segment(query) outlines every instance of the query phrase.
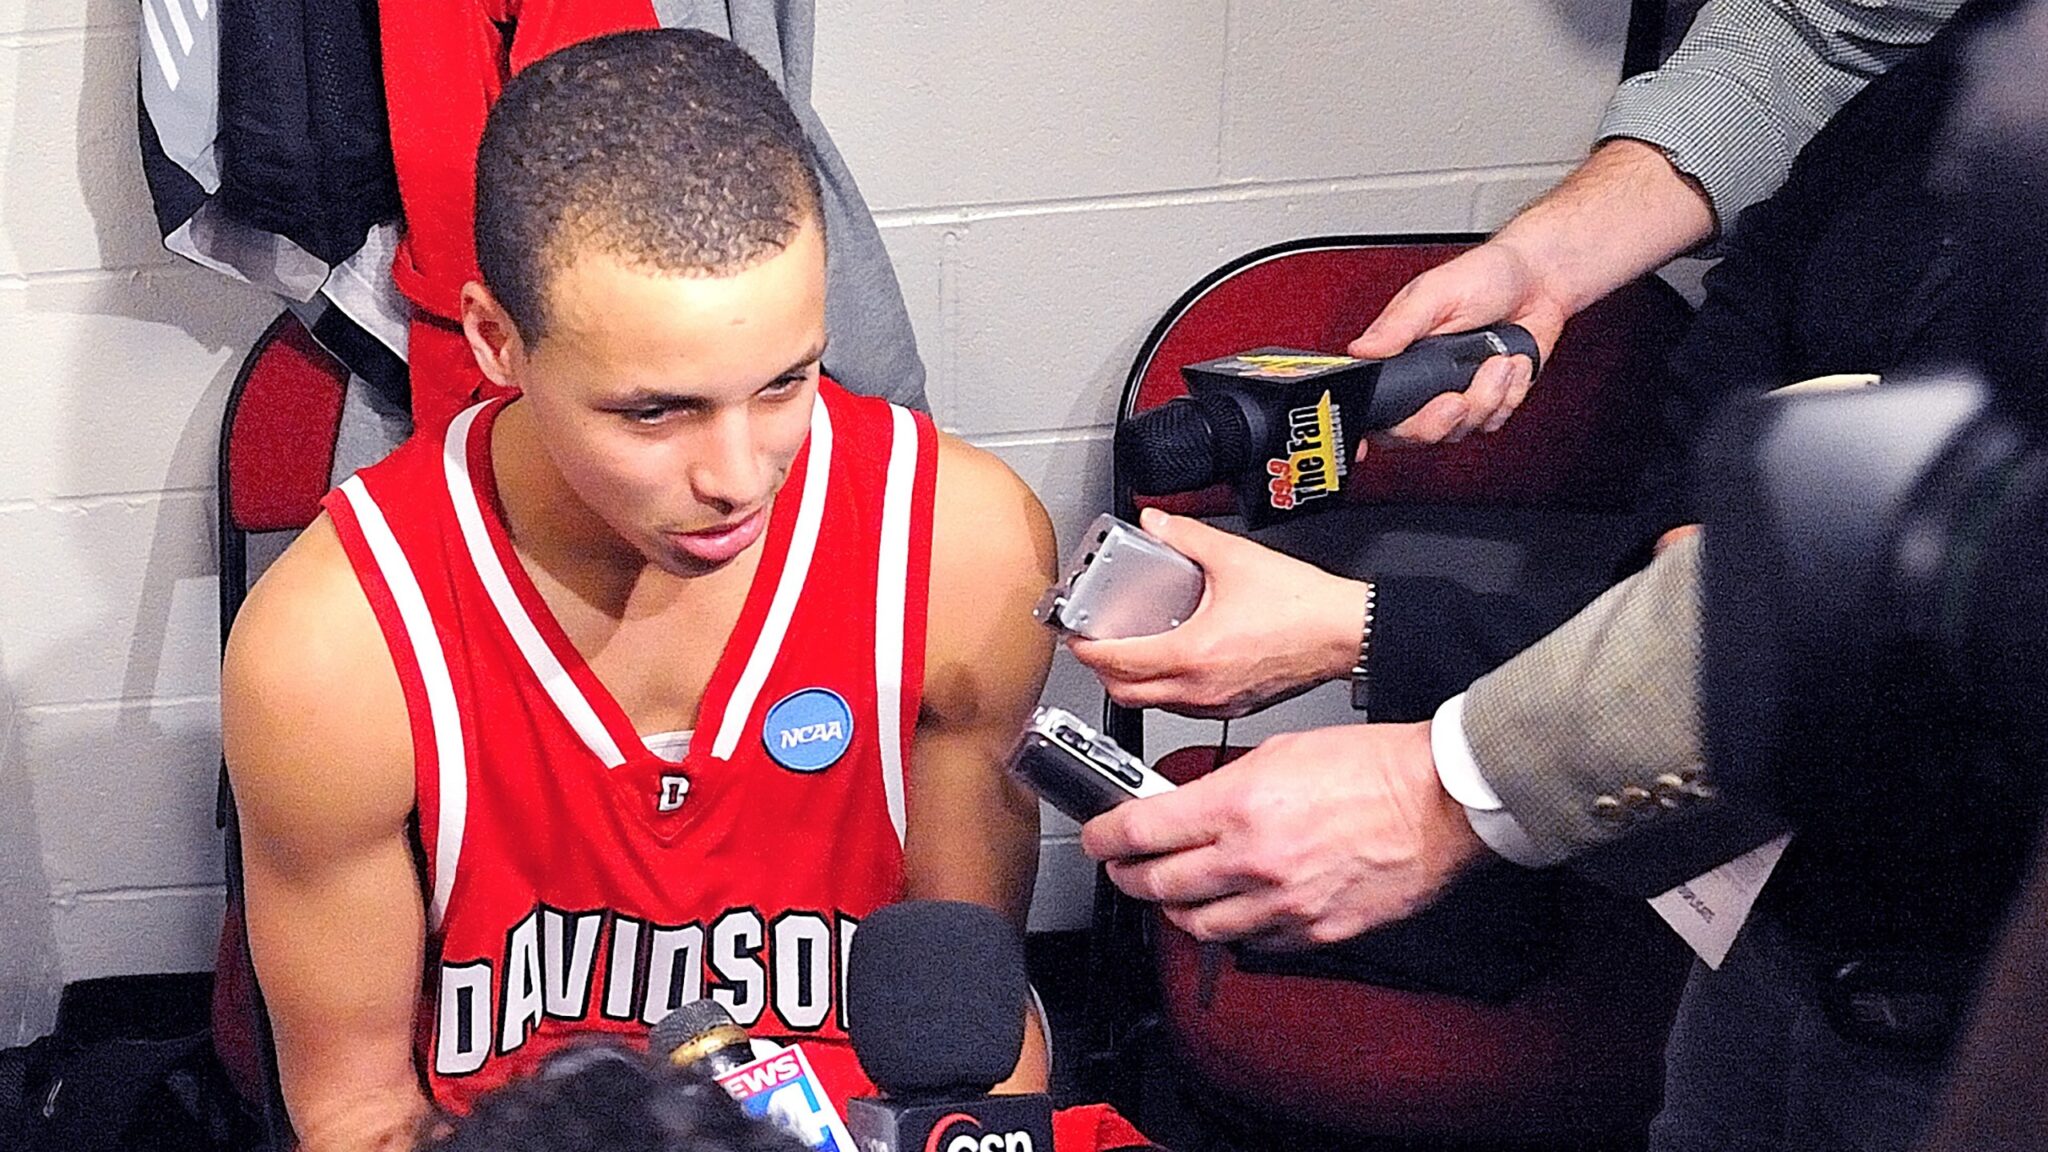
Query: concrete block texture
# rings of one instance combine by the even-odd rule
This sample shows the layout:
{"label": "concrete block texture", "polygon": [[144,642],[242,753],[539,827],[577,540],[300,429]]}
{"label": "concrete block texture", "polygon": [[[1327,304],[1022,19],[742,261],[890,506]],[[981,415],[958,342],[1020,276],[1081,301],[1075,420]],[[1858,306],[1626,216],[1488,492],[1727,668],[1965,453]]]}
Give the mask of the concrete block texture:
{"label": "concrete block texture", "polygon": [[141,172],[136,125],[136,32],[131,14],[129,22],[70,35],[24,38],[17,44],[0,44],[0,190],[0,276],[166,263],[172,258],[163,250]]}
{"label": "concrete block texture", "polygon": [[920,353],[926,369],[928,390],[933,380],[949,374],[937,359],[946,349],[945,333],[947,325],[945,302],[946,251],[952,240],[946,226],[905,221],[893,223],[882,221],[880,232],[899,283]]}
{"label": "concrete block texture", "polygon": [[1500,0],[1480,6],[1450,7],[1427,0],[1385,0],[1368,4],[1302,3],[1298,0],[1231,0],[1220,173],[1225,181],[1255,181],[1466,169],[1575,159],[1584,151],[1618,79],[1629,6],[1600,0]]}
{"label": "concrete block texture", "polygon": [[219,639],[211,494],[191,492],[85,501],[0,505],[0,554],[14,559],[0,568],[0,649],[8,691],[18,707],[100,701],[213,696],[218,692]]}
{"label": "concrete block texture", "polygon": [[222,875],[222,838],[214,823],[220,752],[218,702],[212,698],[187,701],[23,708],[16,737],[30,767],[45,877],[58,896],[218,884]]}
{"label": "concrete block texture", "polygon": [[1471,222],[1472,230],[1491,233],[1554,186],[1570,170],[1571,164],[1559,163],[1524,170],[1493,173],[1478,182]]}
{"label": "concrete block texture", "polygon": [[[123,28],[133,25],[137,19],[135,3],[130,0],[0,0],[0,37],[31,33],[45,34],[90,28]],[[173,0],[188,6],[193,0]],[[167,0],[149,0],[162,5]]]}
{"label": "concrete block texture", "polygon": [[56,898],[54,902],[54,920],[60,971],[65,982],[99,977],[207,971],[213,968],[224,907],[223,887],[218,885],[187,889],[162,889]]}
{"label": "concrete block texture", "polygon": [[26,758],[15,736],[17,710],[0,687],[0,1048],[23,1043],[53,1027],[61,985],[51,908],[41,852],[41,835]]}
{"label": "concrete block texture", "polygon": [[948,250],[951,318],[944,349],[925,353],[950,371],[934,375],[931,393],[940,422],[970,436],[1038,430],[1100,427],[1113,423],[1117,398],[1141,341],[1168,307],[1200,278],[1231,259],[1272,243],[1330,232],[1464,231],[1470,218],[1474,184],[1467,176],[1437,175],[1117,201],[1083,209],[1027,212],[970,219],[953,226],[958,239]]}
{"label": "concrete block texture", "polygon": [[1198,187],[1212,183],[1216,174],[1227,0],[1127,0],[1112,4],[1067,0],[1033,4],[937,4],[922,0],[825,0],[817,5],[817,60],[812,99],[869,200],[878,209],[1074,198],[1133,191]]}
{"label": "concrete block texture", "polygon": [[210,487],[214,480],[218,428],[226,396],[249,345],[280,309],[275,297],[193,266],[171,265],[153,269],[31,278],[0,284],[0,348],[7,348],[11,416],[0,427],[0,501],[93,496]]}

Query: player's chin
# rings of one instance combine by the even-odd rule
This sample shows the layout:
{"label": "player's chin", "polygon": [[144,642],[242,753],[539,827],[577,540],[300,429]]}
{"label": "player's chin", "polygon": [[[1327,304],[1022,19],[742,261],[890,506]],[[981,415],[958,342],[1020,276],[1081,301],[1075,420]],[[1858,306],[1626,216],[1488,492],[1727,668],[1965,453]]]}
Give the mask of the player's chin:
{"label": "player's chin", "polygon": [[641,550],[651,564],[672,576],[685,577],[701,576],[719,569],[731,561],[703,558],[666,535],[656,534],[648,539]]}

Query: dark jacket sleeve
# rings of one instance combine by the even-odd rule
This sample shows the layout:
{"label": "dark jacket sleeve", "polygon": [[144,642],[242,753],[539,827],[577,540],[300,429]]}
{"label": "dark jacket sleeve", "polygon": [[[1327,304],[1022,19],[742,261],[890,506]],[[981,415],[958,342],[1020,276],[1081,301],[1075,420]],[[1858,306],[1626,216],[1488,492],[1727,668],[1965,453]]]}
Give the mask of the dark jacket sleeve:
{"label": "dark jacket sleeve", "polygon": [[1899,313],[1929,272],[1932,229],[1921,215],[1929,159],[1965,19],[1960,19],[1924,49],[1858,95],[1801,152],[1779,192],[1740,213],[1727,238],[1724,258],[1703,279],[1707,295],[1688,333],[1667,361],[1662,435],[1672,450],[1646,477],[1639,502],[1649,534],[1699,518],[1693,502],[1691,452],[1724,404],[1818,375],[1895,370],[1908,357],[1912,333],[1886,332],[1875,318]]}
{"label": "dark jacket sleeve", "polygon": [[399,205],[383,98],[376,5],[372,0],[221,0],[220,139],[222,208],[242,222],[289,239],[327,264],[339,263],[360,248],[370,226],[398,215]]}

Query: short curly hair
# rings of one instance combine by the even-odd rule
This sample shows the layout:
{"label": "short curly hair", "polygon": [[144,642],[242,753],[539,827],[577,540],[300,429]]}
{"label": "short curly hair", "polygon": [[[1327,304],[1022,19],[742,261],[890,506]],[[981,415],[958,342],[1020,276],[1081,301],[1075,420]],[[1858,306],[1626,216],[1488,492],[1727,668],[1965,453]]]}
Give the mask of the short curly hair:
{"label": "short curly hair", "polygon": [[486,121],[476,164],[475,244],[482,277],[526,340],[538,341],[546,329],[546,278],[584,252],[595,251],[656,273],[718,277],[742,270],[781,252],[807,221],[824,226],[813,149],[774,80],[742,48],[697,30],[658,29],[609,34],[568,46],[526,67],[509,81]]}
{"label": "short curly hair", "polygon": [[467,1117],[434,1119],[417,1152],[805,1152],[804,1146],[779,1128],[746,1115],[728,1093],[713,1081],[652,1060],[637,1051],[602,1043],[569,1048],[550,1057],[534,1072],[481,1097]]}

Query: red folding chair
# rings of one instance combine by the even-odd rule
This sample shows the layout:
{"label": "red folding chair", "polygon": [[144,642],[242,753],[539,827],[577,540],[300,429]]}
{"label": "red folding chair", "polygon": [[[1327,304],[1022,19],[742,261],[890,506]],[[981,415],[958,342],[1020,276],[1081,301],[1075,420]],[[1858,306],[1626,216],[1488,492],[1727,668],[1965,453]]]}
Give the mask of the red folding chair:
{"label": "red folding chair", "polygon": [[[319,515],[319,501],[329,489],[349,370],[316,342],[298,319],[285,313],[257,339],[228,398],[218,452],[218,530],[222,641],[261,568]],[[270,1149],[288,1148],[293,1143],[280,1092],[268,1021],[250,960],[244,920],[239,840],[232,795],[223,769],[217,804],[217,821],[226,836],[226,914],[216,962],[212,1017],[215,1046],[232,1083],[262,1122]]]}
{"label": "red folding chair", "polygon": [[[1179,1100],[1210,1131],[1247,1146],[1387,1140],[1581,1148],[1600,1141],[1638,1142],[1661,1089],[1661,1050],[1687,965],[1684,952],[1643,906],[1567,876],[1557,890],[1560,949],[1542,973],[1502,1001],[1343,979],[1244,971],[1231,955],[1205,951],[1155,913],[1098,882],[1087,1082],[1152,1131],[1169,1127],[1148,1105],[1162,1054],[1183,1082]],[[1655,450],[1649,437],[1654,372],[1689,317],[1685,303],[1665,284],[1649,279],[1626,287],[1572,321],[1526,402],[1502,431],[1454,445],[1373,453],[1346,479],[1345,490],[1360,505],[1286,526],[1277,545],[1341,571],[1360,550],[1341,535],[1397,523],[1410,532],[1439,528],[1582,558],[1580,601],[1611,577],[1636,477]],[[1174,303],[1142,346],[1125,386],[1121,420],[1185,393],[1179,366],[1266,344],[1339,352],[1411,277],[1478,242],[1476,235],[1311,238],[1256,252],[1218,269]],[[1228,488],[1143,503],[1213,520],[1235,514]],[[1183,782],[1214,766],[1217,748],[1169,750],[1158,768]],[[1143,748],[1141,714],[1109,705],[1105,724],[1125,747]],[[1141,506],[1119,481],[1115,507],[1128,518]]]}

